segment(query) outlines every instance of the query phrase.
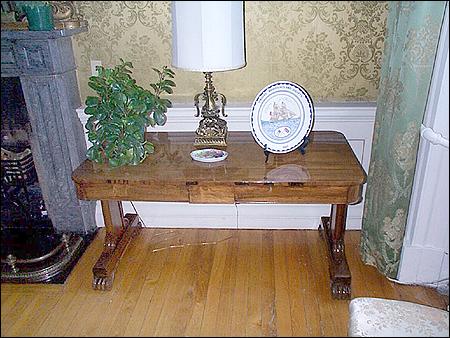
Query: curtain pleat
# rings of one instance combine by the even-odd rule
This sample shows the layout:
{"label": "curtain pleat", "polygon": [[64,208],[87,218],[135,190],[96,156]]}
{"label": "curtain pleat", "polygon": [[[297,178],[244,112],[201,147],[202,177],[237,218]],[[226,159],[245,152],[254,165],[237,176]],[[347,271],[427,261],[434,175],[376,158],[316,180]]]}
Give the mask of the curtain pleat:
{"label": "curtain pleat", "polygon": [[425,111],[442,21],[447,1],[391,1],[389,5],[384,55],[381,72],[371,156],[368,175],[361,235],[360,249],[362,260],[367,264],[374,266],[385,275],[395,279],[398,271],[414,176],[421,125]]}

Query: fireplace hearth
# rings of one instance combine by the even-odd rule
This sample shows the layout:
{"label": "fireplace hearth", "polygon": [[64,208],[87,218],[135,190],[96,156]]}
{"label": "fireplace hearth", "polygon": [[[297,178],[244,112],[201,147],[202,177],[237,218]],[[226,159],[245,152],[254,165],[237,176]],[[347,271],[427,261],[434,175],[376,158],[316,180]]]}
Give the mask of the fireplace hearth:
{"label": "fireplace hearth", "polygon": [[1,282],[29,283],[36,282],[63,283],[81,254],[96,234],[95,203],[77,200],[71,176],[72,171],[85,159],[86,147],[83,128],[77,117],[76,110],[80,105],[75,63],[72,48],[71,36],[88,30],[84,28],[57,30],[47,32],[19,31],[2,31],[1,39],[2,47],[1,61],[2,91],[1,178],[2,199],[1,210]]}

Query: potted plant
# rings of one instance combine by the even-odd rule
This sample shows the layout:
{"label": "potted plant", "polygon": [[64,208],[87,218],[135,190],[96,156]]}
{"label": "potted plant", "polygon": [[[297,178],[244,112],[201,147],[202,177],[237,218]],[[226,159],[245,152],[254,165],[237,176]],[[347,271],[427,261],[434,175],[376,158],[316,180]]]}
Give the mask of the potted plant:
{"label": "potted plant", "polygon": [[120,59],[121,63],[113,68],[105,68],[97,65],[98,76],[90,76],[88,86],[96,91],[99,96],[88,96],[85,101],[86,106],[85,113],[90,116],[86,123],[88,138],[92,145],[87,152],[87,157],[97,163],[106,163],[113,168],[125,165],[136,165],[142,162],[154,149],[153,144],[144,139],[146,126],[165,125],[167,108],[171,106],[170,100],[161,97],[162,93],[172,94],[175,83],[171,80],[176,74],[165,65],[161,70],[152,68],[158,75],[158,82],[150,84],[152,91],[143,88],[137,85],[136,80],[131,77],[132,63]]}
{"label": "potted plant", "polygon": [[29,30],[32,31],[49,31],[54,29],[53,11],[51,4],[47,1],[15,1],[15,5],[19,11],[23,12],[26,16],[28,22]]}

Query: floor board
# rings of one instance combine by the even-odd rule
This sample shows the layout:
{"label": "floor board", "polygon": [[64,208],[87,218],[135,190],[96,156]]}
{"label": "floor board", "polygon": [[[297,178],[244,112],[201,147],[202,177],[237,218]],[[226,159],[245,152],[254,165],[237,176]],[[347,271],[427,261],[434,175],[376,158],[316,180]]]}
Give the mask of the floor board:
{"label": "floor board", "polygon": [[[1,288],[1,336],[346,336],[347,330],[349,301],[331,299],[325,245],[318,232],[311,230],[238,230],[188,229],[153,229],[145,228],[130,245],[119,264],[112,292],[92,291],[92,267],[101,251],[104,233],[102,229],[80,259],[64,285],[23,285],[2,283]],[[448,298],[429,288],[397,284],[387,279],[374,268],[363,264],[359,257],[359,231],[347,231],[345,239],[348,261],[352,276],[352,297],[368,296],[404,300],[441,308],[447,308]]]}

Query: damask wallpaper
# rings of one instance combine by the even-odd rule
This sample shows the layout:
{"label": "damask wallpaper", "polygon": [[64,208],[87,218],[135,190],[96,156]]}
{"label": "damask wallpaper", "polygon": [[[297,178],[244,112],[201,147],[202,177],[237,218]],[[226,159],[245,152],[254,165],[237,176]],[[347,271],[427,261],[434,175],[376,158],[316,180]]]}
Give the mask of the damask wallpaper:
{"label": "damask wallpaper", "polygon": [[[217,91],[224,93],[230,102],[252,102],[257,93],[266,85],[276,80],[290,80],[302,85],[311,95],[315,102],[376,101],[380,74],[388,2],[363,1],[245,1],[246,58],[248,64],[244,69],[212,74]],[[82,101],[91,92],[87,84],[90,73],[90,60],[100,60],[104,66],[114,66],[122,58],[132,62],[134,66],[134,75],[140,85],[146,87],[155,80],[151,67],[171,66],[171,24],[170,1],[77,1],[76,5],[89,24],[89,31],[74,37],[74,47],[78,69],[79,82]],[[194,94],[203,90],[203,74],[176,70],[176,86],[172,102],[191,102]]]}

